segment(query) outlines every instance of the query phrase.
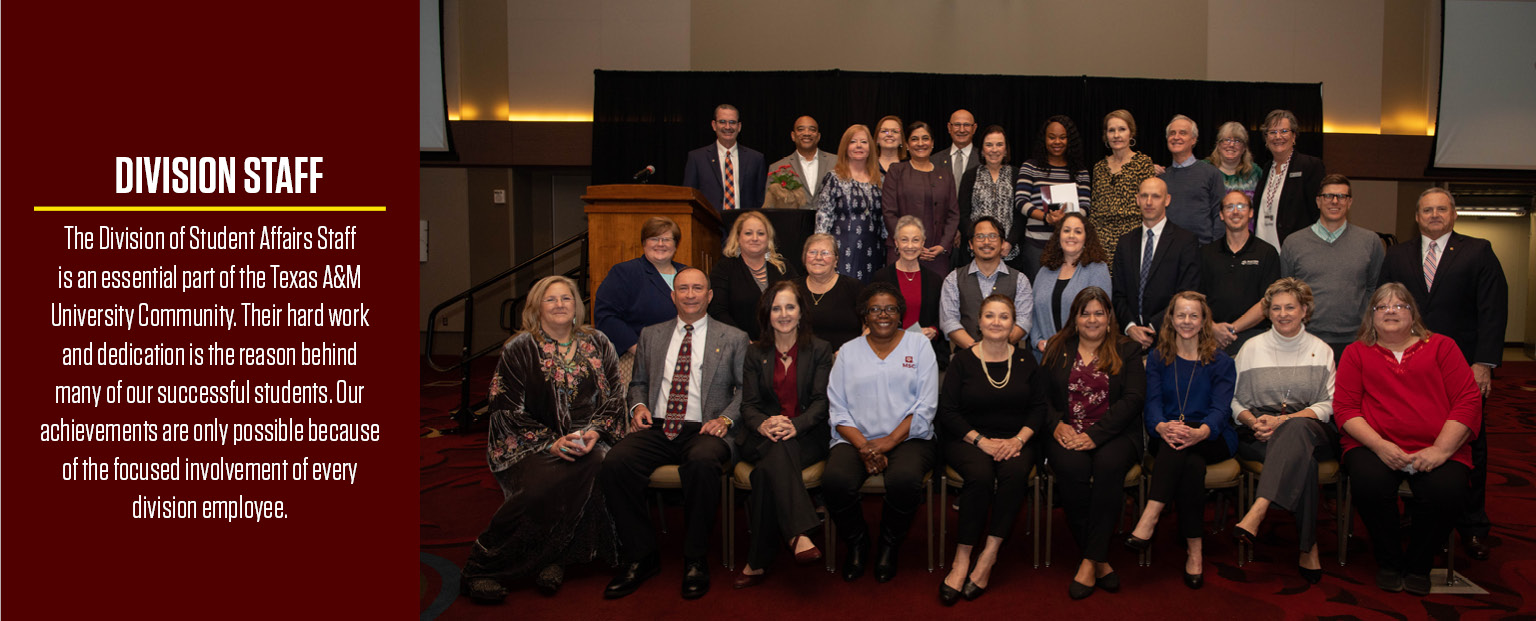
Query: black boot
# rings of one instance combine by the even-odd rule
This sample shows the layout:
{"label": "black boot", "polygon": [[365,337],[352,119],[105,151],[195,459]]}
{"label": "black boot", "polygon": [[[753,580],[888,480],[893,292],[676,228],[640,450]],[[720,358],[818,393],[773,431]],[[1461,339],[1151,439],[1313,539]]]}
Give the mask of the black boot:
{"label": "black boot", "polygon": [[845,548],[842,570],[843,580],[851,582],[857,580],[865,573],[870,546],[868,529],[862,514],[862,506],[855,502],[850,508],[833,511],[832,516]]}
{"label": "black boot", "polygon": [[895,577],[898,567],[898,553],[912,522],[915,512],[900,512],[887,503],[882,512],[880,532],[880,546],[877,556],[875,574],[877,581],[883,583],[888,582]]}

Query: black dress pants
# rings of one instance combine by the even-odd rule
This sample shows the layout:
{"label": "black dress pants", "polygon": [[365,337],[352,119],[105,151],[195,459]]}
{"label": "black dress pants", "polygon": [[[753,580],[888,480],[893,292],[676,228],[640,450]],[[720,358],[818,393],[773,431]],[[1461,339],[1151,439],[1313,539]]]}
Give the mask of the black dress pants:
{"label": "black dress pants", "polygon": [[1206,466],[1228,460],[1231,456],[1222,437],[1214,436],[1181,450],[1174,449],[1159,437],[1150,437],[1150,452],[1155,456],[1150,481],[1148,499],[1166,504],[1171,502],[1177,505],[1181,536],[1186,539],[1198,538],[1203,535]]}
{"label": "black dress pants", "polygon": [[[1456,515],[1462,510],[1470,468],[1450,459],[1433,471],[1410,474],[1389,468],[1369,448],[1359,447],[1346,452],[1344,462],[1350,475],[1354,502],[1368,531],[1379,567],[1394,569],[1410,574],[1427,575],[1432,567],[1434,555],[1450,534]],[[1398,509],[1398,488],[1405,479],[1414,496],[1408,504],[1412,523],[1406,555],[1401,544],[1401,526]]]}
{"label": "black dress pants", "polygon": [[826,436],[799,436],[785,441],[773,442],[755,433],[743,450],[743,461],[755,464],[750,479],[752,490],[748,499],[748,511],[751,534],[747,563],[754,569],[765,569],[787,541],[812,529],[820,523],[800,471],[826,457]]}
{"label": "black dress pants", "polygon": [[1475,536],[1485,539],[1490,533],[1491,521],[1486,511],[1486,493],[1488,442],[1486,432],[1486,397],[1481,402],[1484,407],[1485,417],[1482,419],[1477,437],[1470,442],[1473,468],[1469,476],[1469,485],[1464,508],[1456,519],[1456,528],[1464,538]]}
{"label": "black dress pants", "polygon": [[1066,449],[1053,440],[1047,443],[1047,454],[1055,477],[1072,535],[1084,558],[1097,562],[1107,562],[1109,544],[1123,501],[1125,476],[1142,455],[1139,444],[1132,436],[1140,433],[1132,429],[1089,451],[1077,451]]}
{"label": "black dress pants", "polygon": [[959,509],[957,544],[974,546],[982,544],[983,531],[988,535],[1006,539],[1011,532],[1029,492],[1029,475],[1037,461],[1038,439],[1032,438],[1015,458],[998,462],[979,448],[963,440],[949,440],[945,442],[945,455],[948,465],[964,478],[958,499]]}
{"label": "black dress pants", "polygon": [[[881,522],[903,525],[894,536],[903,536],[923,498],[923,478],[933,470],[936,460],[934,441],[908,438],[886,454],[889,464],[883,474],[886,489]],[[868,534],[868,528],[861,511],[856,510],[861,497],[859,490],[869,475],[857,450],[849,443],[839,443],[831,448],[823,481],[823,493],[843,538],[853,541]]]}
{"label": "black dress pants", "polygon": [[668,440],[663,432],[659,416],[652,427],[630,433],[607,453],[599,479],[621,546],[622,559],[626,562],[636,562],[658,551],[656,537],[647,515],[645,495],[651,474],[658,466],[678,463],[685,506],[685,532],[684,555],[687,560],[702,560],[707,556],[710,538],[721,499],[721,476],[732,455],[726,439],[700,433],[701,423],[684,423],[678,437]]}

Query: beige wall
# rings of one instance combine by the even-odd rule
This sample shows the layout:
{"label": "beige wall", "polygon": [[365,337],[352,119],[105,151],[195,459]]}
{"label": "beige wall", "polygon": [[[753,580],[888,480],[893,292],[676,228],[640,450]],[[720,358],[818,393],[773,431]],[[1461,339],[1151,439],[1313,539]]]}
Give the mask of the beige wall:
{"label": "beige wall", "polygon": [[1522,272],[1530,260],[1532,218],[1510,218],[1470,217],[1462,216],[1457,219],[1455,227],[1456,232],[1489,240],[1505,272],[1509,290],[1509,317],[1504,342],[1524,342],[1529,333],[1526,319],[1529,306],[1530,284],[1528,278],[1523,277]]}
{"label": "beige wall", "polygon": [[[427,315],[434,306],[448,297],[468,288],[470,284],[468,270],[470,249],[468,227],[468,191],[467,170],[458,168],[422,168],[420,172],[420,218],[429,223],[429,256],[427,261],[420,264],[420,329],[425,330]],[[457,332],[462,330],[462,314],[455,309],[441,316],[436,329]]]}

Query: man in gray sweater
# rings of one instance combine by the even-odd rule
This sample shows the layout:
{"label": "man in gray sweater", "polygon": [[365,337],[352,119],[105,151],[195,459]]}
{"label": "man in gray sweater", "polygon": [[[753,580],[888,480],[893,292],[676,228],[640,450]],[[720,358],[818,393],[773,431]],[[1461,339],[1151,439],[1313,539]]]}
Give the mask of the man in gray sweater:
{"label": "man in gray sweater", "polygon": [[1224,179],[1219,169],[1205,161],[1196,159],[1192,152],[1198,138],[1198,127],[1192,119],[1181,114],[1174,117],[1165,130],[1167,144],[1172,156],[1172,164],[1159,175],[1167,186],[1171,202],[1167,210],[1167,216],[1170,221],[1195,235],[1202,245],[1208,244],[1221,235],[1224,229],[1220,220],[1220,202],[1226,192]]}
{"label": "man in gray sweater", "polygon": [[1350,180],[1342,175],[1330,174],[1322,180],[1320,193],[1316,198],[1321,218],[1306,230],[1298,231],[1284,240],[1281,255],[1282,276],[1299,278],[1310,285],[1314,293],[1313,321],[1305,328],[1331,346],[1336,363],[1346,346],[1354,341],[1368,302],[1377,285],[1385,253],[1379,236],[1373,231],[1348,223],[1347,218],[1352,202]]}

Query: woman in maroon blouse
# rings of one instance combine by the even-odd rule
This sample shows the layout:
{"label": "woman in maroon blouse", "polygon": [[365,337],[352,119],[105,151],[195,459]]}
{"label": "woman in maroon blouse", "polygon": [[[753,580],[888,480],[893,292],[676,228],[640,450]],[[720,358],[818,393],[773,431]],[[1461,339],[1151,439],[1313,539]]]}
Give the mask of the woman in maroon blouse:
{"label": "woman in maroon blouse", "polygon": [[[1412,297],[1400,283],[1388,283],[1377,289],[1369,304],[1356,342],[1346,348],[1338,369],[1334,395],[1335,419],[1344,432],[1341,442],[1355,500],[1368,531],[1378,565],[1377,585],[1384,590],[1428,595],[1430,587],[1429,573],[1437,548],[1446,541],[1463,500],[1471,467],[1469,442],[1480,427],[1482,412],[1480,393],[1465,359],[1452,339],[1426,330]],[[1406,555],[1401,543],[1397,490],[1404,479],[1413,493],[1412,522]]]}
{"label": "woman in maroon blouse", "polygon": [[796,562],[813,563],[823,557],[805,533],[820,524],[802,478],[802,469],[826,458],[830,441],[826,392],[835,352],[827,342],[812,336],[808,323],[801,320],[805,302],[798,287],[790,281],[778,281],[764,292],[758,313],[761,335],[745,357],[741,409],[748,434],[743,437],[742,461],[756,464],[750,478],[752,489],[748,502],[749,520],[752,535],[747,562],[734,582],[735,589],[756,586],[763,581],[766,568],[786,542],[793,549]]}
{"label": "woman in maroon blouse", "polygon": [[1070,309],[1071,320],[1047,344],[1041,365],[1047,373],[1048,412],[1045,429],[1053,436],[1044,446],[1059,488],[1070,529],[1083,557],[1068,593],[1074,599],[1086,598],[1098,587],[1111,592],[1119,590],[1120,580],[1107,561],[1109,543],[1121,508],[1125,475],[1142,455],[1140,430],[1146,382],[1136,342],[1121,338],[1108,293],[1098,287],[1088,287],[1078,294]]}

